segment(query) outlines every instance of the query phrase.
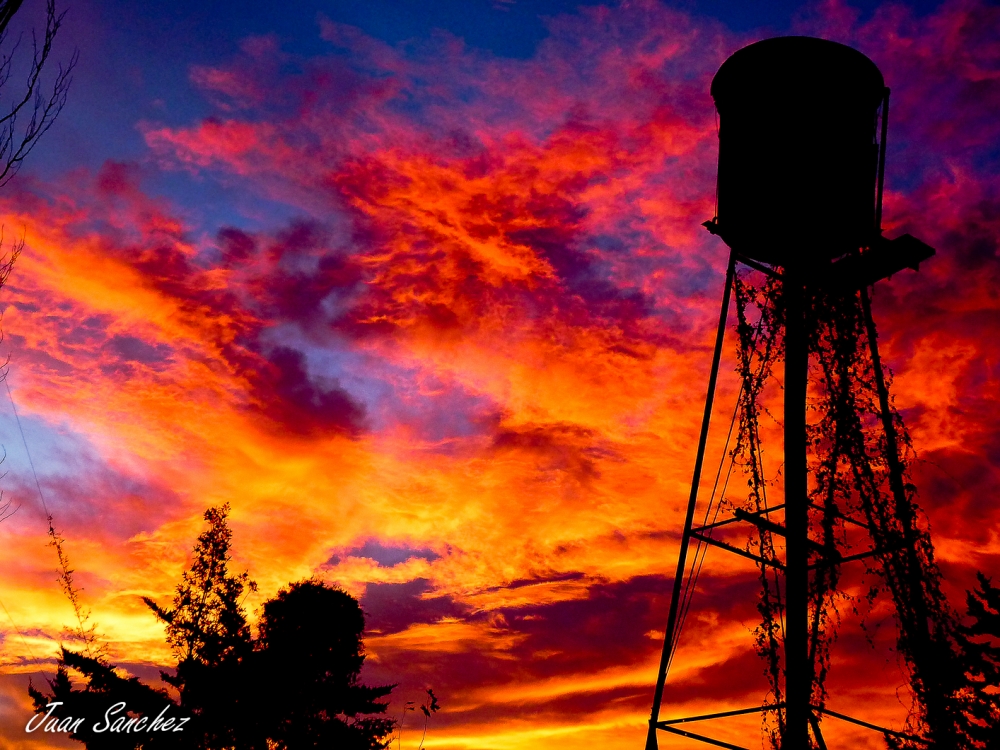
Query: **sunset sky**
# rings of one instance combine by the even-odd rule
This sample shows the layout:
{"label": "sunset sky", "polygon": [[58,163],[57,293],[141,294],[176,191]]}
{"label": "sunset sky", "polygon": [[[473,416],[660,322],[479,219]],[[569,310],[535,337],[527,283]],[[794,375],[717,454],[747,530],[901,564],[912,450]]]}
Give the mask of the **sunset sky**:
{"label": "sunset sky", "polygon": [[[442,702],[424,746],[438,750],[538,750],[554,746],[638,749],[644,739],[705,390],[728,250],[699,225],[713,214],[718,139],[709,82],[723,60],[746,43],[786,33],[820,36],[854,46],[875,60],[892,90],[885,221],[887,236],[910,232],[939,249],[933,261],[877,285],[874,304],[883,356],[894,373],[893,394],[918,452],[913,470],[952,604],[959,609],[977,570],[1000,576],[1000,8],[981,0],[905,4],[623,0],[609,5],[550,0],[370,0],[271,2],[72,0],[55,56],[81,52],[68,105],[17,178],[0,191],[4,243],[24,235],[26,246],[0,296],[9,384],[39,481],[97,628],[115,663],[150,680],[173,663],[160,626],[139,597],[168,603],[210,506],[231,503],[236,563],[260,584],[249,612],[289,582],[315,576],[358,595],[368,617],[366,681],[397,684],[390,716],[431,686]],[[7,454],[0,488],[19,510],[0,524],[0,750],[83,747],[65,739],[26,734],[28,680],[43,686],[73,612],[58,587],[45,517],[6,390],[1,389],[0,440]],[[760,704],[767,686],[753,647],[755,568],[721,552],[709,554],[668,689],[665,717]],[[886,608],[872,613],[873,645],[845,619],[830,676],[831,708],[899,728],[906,717],[905,677],[890,646],[893,624]],[[709,465],[715,469],[735,392],[730,338]],[[829,721],[830,747],[881,747],[879,736]],[[759,720],[753,717],[715,732],[758,748]],[[42,28],[42,0],[29,0],[15,26]],[[406,714],[401,748],[416,749],[420,734],[414,714]]]}

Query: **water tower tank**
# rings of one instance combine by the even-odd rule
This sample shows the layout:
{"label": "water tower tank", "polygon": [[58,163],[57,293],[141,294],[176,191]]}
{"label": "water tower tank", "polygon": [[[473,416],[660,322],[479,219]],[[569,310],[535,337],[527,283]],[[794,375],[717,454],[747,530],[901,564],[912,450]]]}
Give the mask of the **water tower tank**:
{"label": "water tower tank", "polygon": [[710,89],[719,113],[718,221],[714,229],[735,251],[754,259],[785,266],[811,266],[822,264],[872,241],[874,233],[875,186],[878,157],[876,130],[878,109],[883,99],[884,80],[877,66],[863,54],[839,43],[808,37],[777,37],[746,46],[727,59],[716,74]]}

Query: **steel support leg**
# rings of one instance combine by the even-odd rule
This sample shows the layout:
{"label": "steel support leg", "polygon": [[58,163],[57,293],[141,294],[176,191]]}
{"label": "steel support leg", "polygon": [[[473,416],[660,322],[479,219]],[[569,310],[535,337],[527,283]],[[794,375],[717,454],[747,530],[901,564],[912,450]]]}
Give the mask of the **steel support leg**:
{"label": "steel support leg", "polygon": [[645,750],[657,750],[656,725],[659,715],[668,665],[670,661],[686,564],[687,551],[690,541],[713,404],[735,271],[735,255],[731,251],[728,265],[705,406],[689,500],[672,591],[667,625],[654,695]]}
{"label": "steel support leg", "polygon": [[793,269],[785,268],[783,290],[785,314],[784,453],[786,551],[785,682],[786,721],[781,750],[808,750],[812,671],[808,656],[808,518],[806,432],[806,401],[808,362],[805,291],[802,276]]}

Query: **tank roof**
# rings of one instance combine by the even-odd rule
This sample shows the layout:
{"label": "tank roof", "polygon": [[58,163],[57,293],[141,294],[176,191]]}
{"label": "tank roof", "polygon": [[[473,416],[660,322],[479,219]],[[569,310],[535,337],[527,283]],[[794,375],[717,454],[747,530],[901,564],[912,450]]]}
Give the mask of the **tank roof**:
{"label": "tank roof", "polygon": [[751,44],[737,51],[725,61],[713,79],[711,93],[721,114],[727,102],[741,100],[783,100],[794,90],[797,99],[814,98],[818,101],[831,96],[870,99],[876,106],[883,96],[884,78],[875,63],[862,53],[848,46],[822,39],[802,36],[787,36],[768,39]]}

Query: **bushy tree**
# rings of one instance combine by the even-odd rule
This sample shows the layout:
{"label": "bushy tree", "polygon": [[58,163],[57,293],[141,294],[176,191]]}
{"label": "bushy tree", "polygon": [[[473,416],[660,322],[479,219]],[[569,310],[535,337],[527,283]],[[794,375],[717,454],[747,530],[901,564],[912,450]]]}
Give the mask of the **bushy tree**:
{"label": "bushy tree", "polygon": [[263,606],[253,670],[261,689],[257,694],[261,702],[255,715],[264,717],[262,733],[279,747],[294,750],[309,748],[336,748],[344,750],[372,750],[386,746],[394,726],[391,720],[378,716],[386,711],[386,705],[378,701],[390,694],[394,686],[371,687],[361,684],[359,677],[365,657],[362,639],[364,615],[356,599],[345,592],[311,580],[290,585]]}

